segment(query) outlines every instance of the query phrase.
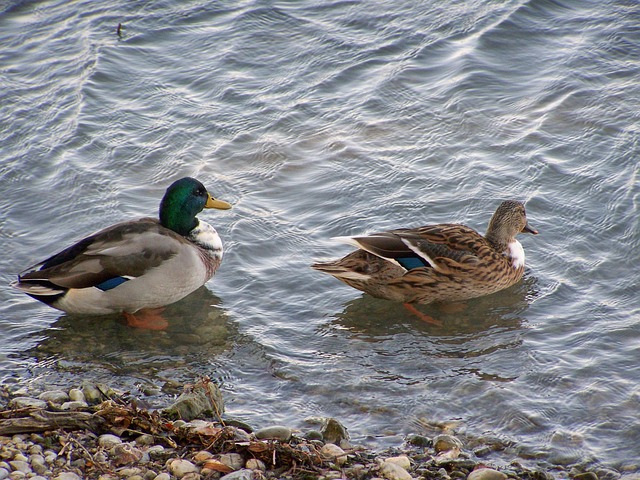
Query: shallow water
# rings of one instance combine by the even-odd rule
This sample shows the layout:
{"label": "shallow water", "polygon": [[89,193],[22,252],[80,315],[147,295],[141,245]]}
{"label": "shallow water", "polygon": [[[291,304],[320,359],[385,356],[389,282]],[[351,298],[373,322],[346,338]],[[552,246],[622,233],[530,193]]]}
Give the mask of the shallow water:
{"label": "shallow water", "polygon": [[[223,385],[229,413],[259,427],[276,422],[299,427],[309,415],[331,415],[346,424],[354,440],[378,447],[399,446],[407,433],[433,434],[438,423],[452,423],[465,438],[491,437],[505,448],[490,458],[498,463],[519,455],[525,463],[564,465],[583,462],[629,471],[640,471],[639,305],[638,146],[640,111],[640,36],[637,25],[640,4],[632,1],[514,1],[374,2],[153,1],[78,1],[21,2],[0,12],[0,236],[6,252],[0,259],[0,281],[6,286],[19,271],[97,229],[130,217],[154,215],[166,185],[185,174],[200,178],[215,196],[233,203],[233,210],[201,214],[221,232],[227,252],[214,281],[169,309],[167,333],[132,331],[113,318],[71,317],[48,308],[7,287],[0,290],[0,380],[13,388],[37,389],[90,378],[137,392],[171,381],[188,382],[207,374]],[[541,234],[523,237],[528,266],[524,281],[508,290],[471,302],[459,313],[423,308],[443,321],[443,328],[423,324],[395,304],[367,297],[308,267],[315,260],[343,256],[350,248],[328,241],[333,236],[441,222],[462,222],[482,231],[498,203],[507,197],[526,201],[529,221]],[[161,405],[168,397],[159,392],[147,400]]]}

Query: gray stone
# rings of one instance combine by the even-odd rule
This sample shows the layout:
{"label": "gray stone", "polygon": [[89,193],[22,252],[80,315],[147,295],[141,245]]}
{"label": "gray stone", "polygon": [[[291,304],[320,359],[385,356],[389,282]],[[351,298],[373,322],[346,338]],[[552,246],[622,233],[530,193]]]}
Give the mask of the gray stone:
{"label": "gray stone", "polygon": [[253,470],[247,469],[242,469],[225,475],[220,478],[220,480],[254,480],[254,475]]}
{"label": "gray stone", "polygon": [[110,474],[106,473],[108,474],[103,474],[98,477],[98,480],[117,480],[121,477],[115,476],[117,475]]}
{"label": "gray stone", "polygon": [[139,468],[136,467],[132,468],[127,468],[119,469],[117,473],[119,477],[127,477],[140,476],[141,472],[143,471]]}
{"label": "gray stone", "polygon": [[321,429],[322,436],[325,442],[334,444],[338,445],[344,440],[349,440],[349,435],[346,428],[337,420],[333,418],[326,418]]}
{"label": "gray stone", "polygon": [[38,398],[46,402],[49,402],[55,405],[59,405],[69,400],[69,396],[66,392],[59,390],[54,390],[48,391],[41,393]]}
{"label": "gray stone", "polygon": [[155,476],[154,480],[170,480],[171,476],[167,473],[161,473],[156,476]]}
{"label": "gray stone", "polygon": [[101,392],[95,385],[88,383],[84,383],[82,386],[82,391],[85,397],[86,402],[91,405],[98,404],[104,398]]}
{"label": "gray stone", "polygon": [[153,435],[148,434],[144,434],[139,436],[135,439],[135,443],[139,445],[145,446],[149,446],[154,444],[155,440]]}
{"label": "gray stone", "polygon": [[580,473],[574,476],[573,479],[576,480],[597,480],[599,479],[598,475],[593,472],[583,472],[585,473]]}
{"label": "gray stone", "polygon": [[146,451],[151,457],[156,456],[160,456],[164,454],[165,450],[165,448],[161,445],[154,445],[149,447]]}
{"label": "gray stone", "polygon": [[[43,452],[43,447],[40,445],[35,444],[30,446],[28,451],[30,455],[41,455]],[[37,441],[44,441],[44,439],[40,440]]]}
{"label": "gray stone", "polygon": [[60,473],[60,474],[53,478],[53,480],[82,480],[82,478],[76,474],[72,472],[63,472],[65,473]]}
{"label": "gray stone", "polygon": [[305,433],[304,437],[305,439],[310,441],[315,440],[323,440],[323,436],[321,432],[317,430],[311,430],[306,433]]}
{"label": "gray stone", "polygon": [[98,445],[106,449],[110,449],[116,445],[121,444],[122,442],[121,438],[115,435],[111,434],[102,434],[98,439]]}
{"label": "gray stone", "polygon": [[181,394],[176,401],[169,407],[163,410],[164,414],[171,418],[176,418],[188,421],[200,417],[209,413],[213,415],[221,415],[224,411],[224,404],[221,392],[218,387],[211,381],[198,383],[192,387],[191,391]]}
{"label": "gray stone", "polygon": [[38,474],[44,474],[48,469],[45,460],[44,455],[36,454],[31,456],[29,461],[34,472]]}
{"label": "gray stone", "polygon": [[219,457],[219,461],[230,468],[234,470],[239,470],[243,468],[244,464],[244,459],[241,454],[233,453],[229,453],[225,454],[221,454]]}
{"label": "gray stone", "polygon": [[9,462],[9,466],[10,465],[12,470],[22,472],[26,474],[32,473],[32,471],[31,467],[28,462],[27,462],[23,460],[14,460]]}
{"label": "gray stone", "polygon": [[4,468],[0,468],[0,480],[4,480],[9,477],[10,473],[8,469]]}
{"label": "gray stone", "polygon": [[413,435],[408,436],[407,441],[408,444],[419,447],[430,447],[432,444],[432,440],[425,436],[413,434]]}
{"label": "gray stone", "polygon": [[32,408],[43,409],[47,407],[47,402],[42,400],[30,397],[16,397],[8,402],[9,408],[15,409]]}
{"label": "gray stone", "polygon": [[261,439],[269,439],[278,440],[286,442],[290,440],[292,435],[292,432],[290,428],[282,426],[270,426],[261,429],[255,432],[256,438]]}

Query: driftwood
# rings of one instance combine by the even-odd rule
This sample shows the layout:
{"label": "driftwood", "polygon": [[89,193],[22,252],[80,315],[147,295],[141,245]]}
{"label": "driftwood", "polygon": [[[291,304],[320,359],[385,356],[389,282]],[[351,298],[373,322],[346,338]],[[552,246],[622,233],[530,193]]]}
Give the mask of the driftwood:
{"label": "driftwood", "polygon": [[106,422],[103,418],[87,412],[74,411],[70,412],[55,412],[38,409],[25,412],[28,415],[16,418],[0,418],[0,435],[4,436],[25,433],[34,433],[60,429],[71,430],[88,430],[95,431]]}

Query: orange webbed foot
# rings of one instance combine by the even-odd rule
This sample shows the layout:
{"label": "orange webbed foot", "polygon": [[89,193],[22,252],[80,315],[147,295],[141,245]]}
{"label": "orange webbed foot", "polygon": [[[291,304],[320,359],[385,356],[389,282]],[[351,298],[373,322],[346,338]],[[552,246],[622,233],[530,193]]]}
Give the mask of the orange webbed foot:
{"label": "orange webbed foot", "polygon": [[131,327],[150,330],[164,330],[169,326],[168,321],[160,315],[164,311],[164,307],[140,310],[134,313],[135,314],[124,312],[124,316],[127,321],[127,325]]}
{"label": "orange webbed foot", "polygon": [[435,319],[432,317],[421,312],[413,305],[409,303],[404,303],[405,308],[411,313],[416,316],[421,320],[432,325],[438,326],[442,326],[444,324],[439,320]]}

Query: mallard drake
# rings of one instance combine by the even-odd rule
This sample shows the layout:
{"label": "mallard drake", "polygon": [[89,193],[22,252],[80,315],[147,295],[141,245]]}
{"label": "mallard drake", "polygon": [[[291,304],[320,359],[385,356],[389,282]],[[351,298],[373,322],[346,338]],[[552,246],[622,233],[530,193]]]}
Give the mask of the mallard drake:
{"label": "mallard drake", "polygon": [[221,239],[214,228],[195,216],[205,208],[228,209],[232,206],[224,201],[213,199],[202,183],[193,178],[185,177],[170,185],[160,203],[159,218],[143,218],[116,224],[97,232],[22,272],[12,286],[54,308],[73,314],[103,314],[124,313],[130,325],[155,328],[144,324],[148,320],[142,312],[157,313],[159,308],[176,302],[206,283],[213,275],[221,263],[223,252]]}
{"label": "mallard drake", "polygon": [[443,224],[429,225],[411,229],[398,229],[364,236],[336,237],[339,241],[353,245],[359,249],[338,260],[312,264],[313,269],[330,274],[348,285],[376,297],[404,303],[412,312],[418,313],[413,304],[426,304],[434,302],[451,302],[465,300],[497,292],[518,282],[524,274],[525,258],[524,249],[515,237],[520,232],[539,233],[528,224],[524,205],[520,201],[509,200],[501,203],[491,218],[485,237],[472,228],[458,224]]}

